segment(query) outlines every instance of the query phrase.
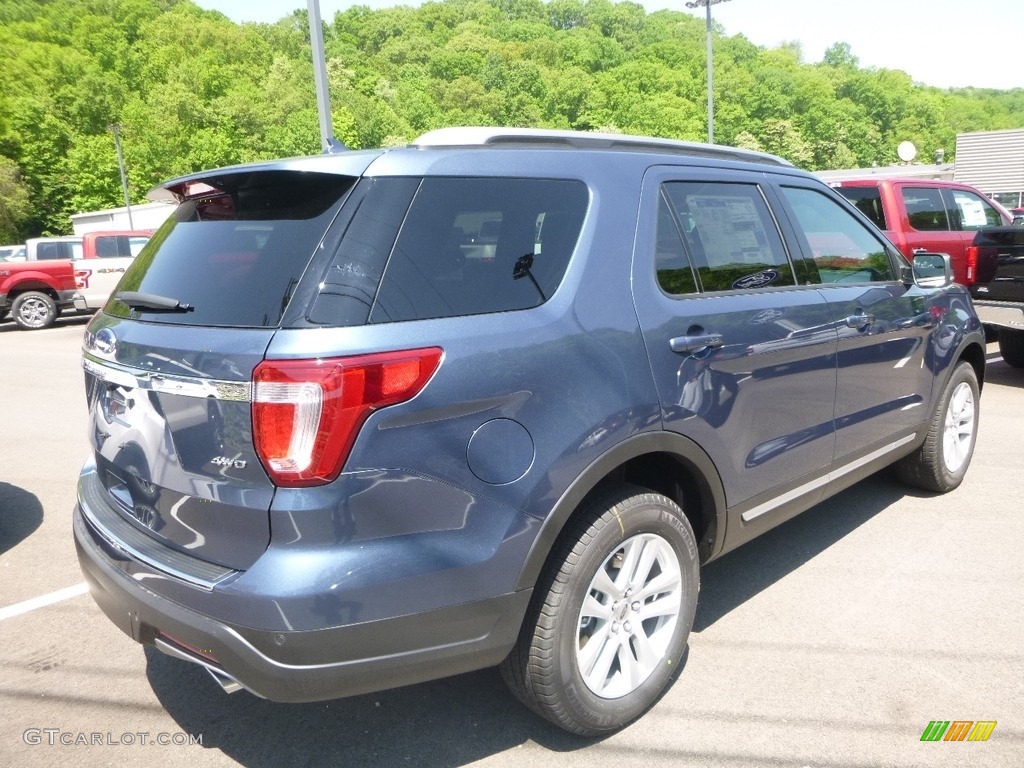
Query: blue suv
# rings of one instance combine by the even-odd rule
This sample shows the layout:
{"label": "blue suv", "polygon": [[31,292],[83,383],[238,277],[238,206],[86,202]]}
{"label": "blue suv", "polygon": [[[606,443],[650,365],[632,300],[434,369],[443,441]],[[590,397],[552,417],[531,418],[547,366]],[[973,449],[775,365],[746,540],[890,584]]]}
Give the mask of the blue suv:
{"label": "blue suv", "polygon": [[213,170],[169,181],[157,192],[178,206],[127,271],[112,298],[87,327],[83,353],[92,453],[81,474],[73,534],[93,598],[116,625],[137,641],[206,668],[223,687],[282,701],[314,701],[373,691],[497,665],[518,699],[575,734],[600,734],[622,727],[646,711],[670,683],[682,660],[697,604],[700,566],[890,464],[912,486],[942,493],[961,483],[973,453],[984,364],[984,334],[966,290],[951,282],[948,256],[921,253],[910,265],[865,217],[823,183],[776,157],[737,149],[640,137],[522,129],[470,128],[430,132],[407,147],[338,153]]}

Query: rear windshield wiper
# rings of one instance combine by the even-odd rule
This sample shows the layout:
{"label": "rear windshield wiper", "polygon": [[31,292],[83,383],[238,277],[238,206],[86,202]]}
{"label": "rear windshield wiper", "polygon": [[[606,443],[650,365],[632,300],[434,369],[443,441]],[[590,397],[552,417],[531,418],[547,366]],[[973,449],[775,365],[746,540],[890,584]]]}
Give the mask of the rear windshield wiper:
{"label": "rear windshield wiper", "polygon": [[155,311],[180,312],[188,312],[194,310],[193,306],[181,302],[174,298],[153,294],[130,291],[123,291],[116,294],[115,298],[125,304],[132,309],[143,309]]}

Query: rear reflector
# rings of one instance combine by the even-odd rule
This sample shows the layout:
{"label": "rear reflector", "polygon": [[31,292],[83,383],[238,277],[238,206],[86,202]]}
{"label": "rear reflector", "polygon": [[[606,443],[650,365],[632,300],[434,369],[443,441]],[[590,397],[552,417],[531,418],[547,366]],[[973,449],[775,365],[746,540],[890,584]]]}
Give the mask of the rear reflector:
{"label": "rear reflector", "polygon": [[327,484],[337,477],[365,420],[376,409],[410,400],[420,392],[437,369],[442,355],[441,348],[421,349],[337,358],[302,360],[266,360],[254,372],[252,415],[255,448],[265,469],[275,484],[289,488]]}

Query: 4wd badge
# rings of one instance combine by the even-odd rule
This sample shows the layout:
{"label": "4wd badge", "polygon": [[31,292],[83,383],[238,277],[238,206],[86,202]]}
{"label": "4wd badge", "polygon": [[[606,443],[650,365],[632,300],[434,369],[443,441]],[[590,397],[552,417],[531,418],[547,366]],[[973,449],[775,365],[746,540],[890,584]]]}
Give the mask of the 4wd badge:
{"label": "4wd badge", "polygon": [[218,456],[211,459],[211,463],[215,465],[227,468],[242,469],[246,467],[247,463],[245,460],[237,459],[222,456]]}

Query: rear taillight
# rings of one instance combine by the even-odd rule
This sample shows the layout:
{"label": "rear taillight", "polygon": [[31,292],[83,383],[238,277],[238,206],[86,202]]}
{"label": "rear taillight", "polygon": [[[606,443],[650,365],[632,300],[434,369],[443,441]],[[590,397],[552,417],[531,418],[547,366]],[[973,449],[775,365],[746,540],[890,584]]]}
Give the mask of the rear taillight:
{"label": "rear taillight", "polygon": [[966,269],[966,284],[970,285],[977,281],[978,253],[978,246],[968,246],[965,253]]}
{"label": "rear taillight", "polygon": [[421,349],[337,358],[263,361],[254,371],[252,412],[254,445],[264,467],[276,485],[294,487],[326,484],[337,477],[366,418],[376,409],[409,400],[419,393],[438,367],[442,354],[439,348]]}
{"label": "rear taillight", "polygon": [[93,271],[89,269],[80,269],[75,271],[75,283],[77,289],[88,289],[89,285],[89,279]]}

